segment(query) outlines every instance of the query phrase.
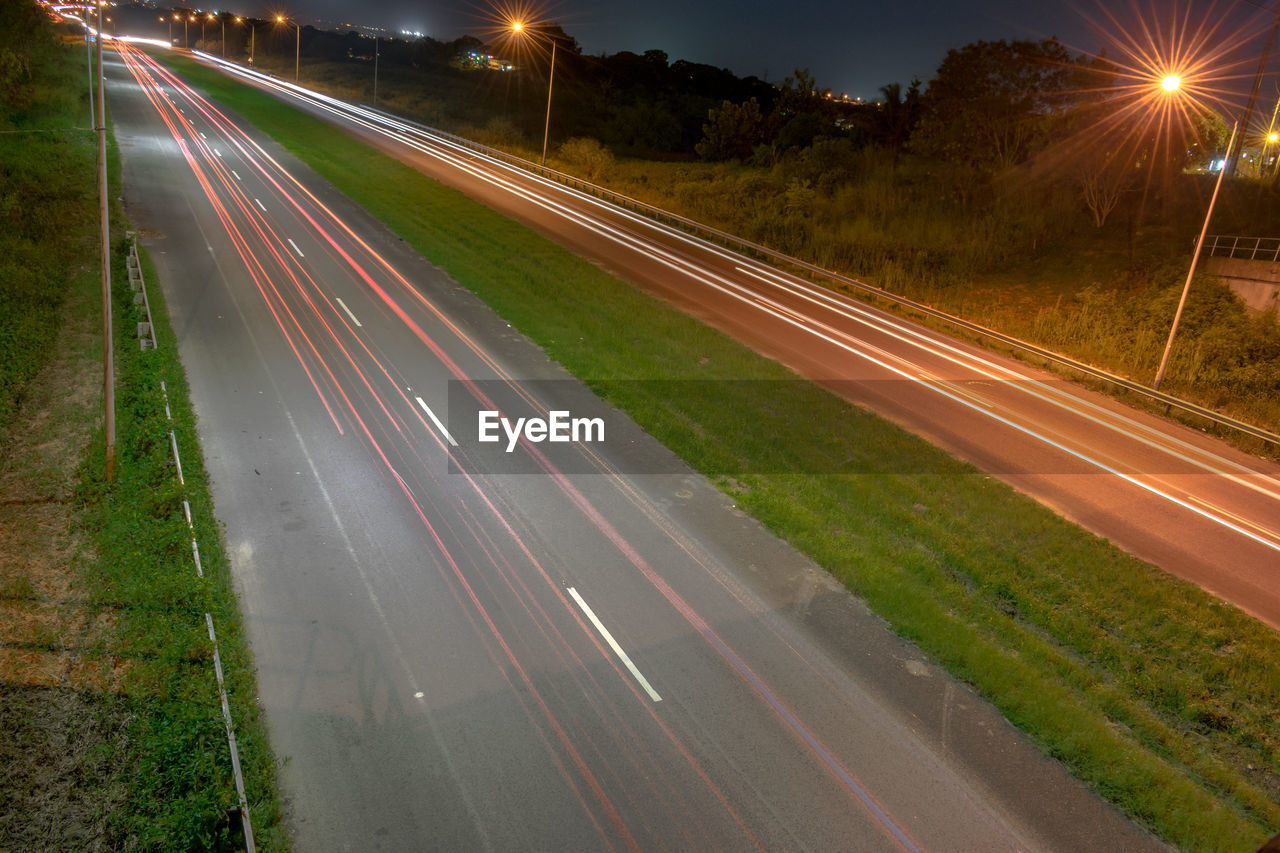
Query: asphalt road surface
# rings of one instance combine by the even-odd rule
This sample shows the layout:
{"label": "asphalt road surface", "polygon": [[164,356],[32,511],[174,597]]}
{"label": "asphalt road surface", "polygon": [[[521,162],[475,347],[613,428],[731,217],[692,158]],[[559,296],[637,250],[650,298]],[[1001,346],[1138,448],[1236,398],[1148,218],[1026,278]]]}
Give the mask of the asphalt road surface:
{"label": "asphalt road surface", "polygon": [[[506,324],[276,145],[208,103],[135,50],[109,55],[108,97],[124,162],[126,203],[156,263],[186,369],[260,679],[260,699],[281,766],[289,826],[299,850],[1078,850],[1162,848],[1015,733],[992,709],[898,640],[820,570],[778,542],[611,409],[601,405]],[[475,437],[449,434],[449,408],[467,401],[517,417],[545,417],[554,409],[603,420],[609,440],[562,455],[526,439],[514,452],[530,473],[467,473]],[[839,318],[866,309],[778,292],[762,278],[755,295]],[[938,354],[930,387],[946,388],[959,367]],[[751,308],[736,321],[757,328],[774,314]],[[865,334],[912,338],[877,321]],[[798,343],[779,356],[802,362],[809,344]],[[720,270],[747,263],[717,255]]]}
{"label": "asphalt road surface", "polygon": [[1240,452],[1193,429],[1174,424],[809,283],[597,199],[459,146],[443,135],[260,76],[241,78],[368,141],[374,146],[547,235],[617,275],[699,317],[741,341],[973,463],[1130,552],[1198,585],[1276,627],[1280,627],[1280,466]]}

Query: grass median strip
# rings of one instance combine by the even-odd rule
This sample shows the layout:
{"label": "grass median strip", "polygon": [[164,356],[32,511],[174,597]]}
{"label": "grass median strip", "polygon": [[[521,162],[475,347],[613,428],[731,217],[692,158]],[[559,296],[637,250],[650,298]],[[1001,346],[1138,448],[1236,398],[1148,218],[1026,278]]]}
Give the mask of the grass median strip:
{"label": "grass median strip", "polygon": [[[1134,558],[924,442],[807,382],[515,223],[317,121],[188,60],[166,57],[190,80],[277,140],[495,309],[499,314],[693,465],[705,471],[777,472],[810,470],[816,445],[840,446],[858,474],[822,475],[747,473],[715,479],[737,503],[845,582],[901,633],[976,688],[1076,774],[1162,837],[1188,850],[1252,850],[1280,825],[1280,636],[1259,622]],[[735,392],[727,398],[705,393],[718,380]]]}
{"label": "grass median strip", "polygon": [[[260,850],[284,850],[271,754],[255,717],[254,684],[200,464],[177,356],[158,295],[152,297],[166,349],[141,354],[134,333],[136,316],[121,250],[112,254],[118,425],[118,479],[103,482],[101,288],[94,134],[83,126],[89,110],[84,85],[84,50],[62,44],[43,9],[22,3],[6,5],[3,55],[24,60],[21,78],[0,95],[0,222],[0,533],[0,847],[4,850],[238,850],[227,808],[237,800],[202,612],[216,614],[233,690],[237,725],[248,760]],[[173,390],[189,480],[187,492],[206,554],[207,579],[196,580],[183,507],[174,489],[158,382],[164,378]],[[109,134],[110,199],[120,197],[118,158]],[[113,205],[111,230],[117,240],[126,225],[118,205]]]}
{"label": "grass median strip", "polygon": [[[255,677],[212,504],[183,371],[159,287],[148,287],[158,347],[142,352],[133,333],[137,316],[125,275],[125,254],[119,251],[113,259],[116,324],[117,475],[113,482],[104,481],[104,438],[100,431],[81,465],[77,497],[81,527],[94,546],[95,558],[84,565],[80,583],[93,605],[114,614],[98,650],[105,660],[116,662],[115,677],[134,715],[126,760],[130,765],[128,807],[110,815],[108,827],[118,846],[141,849],[240,849],[239,823],[227,814],[238,803],[205,615],[214,619],[258,850],[286,849],[275,785],[274,759],[257,711]],[[175,439],[180,451],[184,485],[178,482],[171,447]],[[191,545],[193,535],[199,543],[203,577],[197,576]],[[145,279],[157,281],[146,254],[141,255]],[[191,528],[184,513],[184,498],[190,506]]]}

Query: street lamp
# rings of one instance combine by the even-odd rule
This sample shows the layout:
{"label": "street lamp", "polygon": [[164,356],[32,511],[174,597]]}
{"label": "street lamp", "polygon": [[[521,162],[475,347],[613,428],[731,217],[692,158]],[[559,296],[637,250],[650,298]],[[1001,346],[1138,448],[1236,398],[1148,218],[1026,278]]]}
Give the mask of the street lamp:
{"label": "street lamp", "polygon": [[[553,85],[557,41],[554,36],[547,36],[551,42],[551,58],[548,81],[548,93],[546,115],[544,126],[544,141],[541,160],[541,165],[545,167],[549,135],[549,125]],[[528,31],[521,21],[512,21],[511,28],[514,35],[522,35]]]}
{"label": "street lamp", "polygon": [[[296,39],[295,62],[295,82],[299,82],[300,62],[300,24],[294,21],[297,34]],[[277,22],[282,23],[286,23],[286,18],[281,15],[277,15]]]}

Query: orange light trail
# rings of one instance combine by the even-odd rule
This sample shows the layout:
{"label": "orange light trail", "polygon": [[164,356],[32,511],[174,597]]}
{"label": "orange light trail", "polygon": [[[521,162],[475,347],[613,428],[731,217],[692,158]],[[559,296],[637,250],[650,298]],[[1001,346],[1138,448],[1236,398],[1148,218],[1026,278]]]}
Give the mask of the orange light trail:
{"label": "orange light trail", "polygon": [[[353,277],[420,340],[451,376],[464,383],[480,403],[493,407],[488,398],[366,265],[389,277],[401,294],[436,318],[487,366],[528,399],[528,395],[490,355],[226,116],[144,54],[126,46],[120,52],[176,140],[256,286],[336,426],[343,430],[324,388],[343,403],[342,416],[350,420],[419,518],[444,565],[439,567],[498,668],[518,695],[508,673],[513,671],[568,761],[567,766],[548,740],[546,746],[607,844],[611,841],[578,784],[580,779],[625,848],[634,849],[638,844],[607,791],[493,619],[444,536],[464,538],[446,519],[457,515],[467,533],[566,664],[594,679],[524,580],[524,573],[507,560],[478,517],[465,508],[439,506],[433,496],[445,490],[412,487],[400,474],[392,457],[405,453],[422,464],[412,466],[412,477],[438,478],[410,439],[399,408],[388,405],[359,360],[371,361],[440,450],[450,451],[370,344],[352,329],[332,300],[286,247],[286,241],[254,207],[230,171],[162,90],[171,86],[228,140],[240,158],[256,171]],[[904,850],[919,849],[906,832],[802,720],[672,587],[536,447],[522,444],[567,498],[678,612],[893,839]],[[564,590],[479,482],[463,471],[467,483],[539,577],[637,699],[642,695],[565,597]],[[640,703],[754,847],[760,846],[742,818],[676,734],[646,701]],[[363,419],[339,374],[357,377],[360,391],[382,415],[382,428]],[[233,214],[238,214],[268,253],[265,260],[257,256]],[[342,369],[332,366],[321,350],[331,345],[342,358]],[[398,452],[384,447],[377,434],[401,438]],[[620,732],[631,732],[620,713],[613,711]],[[286,293],[269,272],[268,265],[279,269]],[[219,189],[233,200],[234,213],[220,200]],[[323,347],[307,330],[324,335]],[[626,749],[635,761],[643,750]],[[189,138],[200,158],[186,145]]]}

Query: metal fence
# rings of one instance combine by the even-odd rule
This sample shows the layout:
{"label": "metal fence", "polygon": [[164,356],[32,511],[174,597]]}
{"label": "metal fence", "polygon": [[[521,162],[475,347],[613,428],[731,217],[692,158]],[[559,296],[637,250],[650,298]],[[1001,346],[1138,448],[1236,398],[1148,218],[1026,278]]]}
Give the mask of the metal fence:
{"label": "metal fence", "polygon": [[[1157,390],[1138,382],[884,290],[687,218],[505,152],[362,103],[360,108],[495,161],[557,183],[574,191],[634,212],[660,223],[796,274],[841,285],[848,289],[939,321],[974,335],[1146,398],[1169,409],[1177,409],[1219,425],[1273,444],[1280,444],[1279,434]],[[1280,252],[1280,238],[1221,238],[1206,238],[1206,248],[1212,239],[1222,241],[1224,247],[1234,240],[1277,240],[1276,252]]]}
{"label": "metal fence", "polygon": [[1206,237],[1203,251],[1212,257],[1224,257],[1238,259],[1268,261],[1273,262],[1280,261],[1280,237],[1254,237],[1215,235]]}

